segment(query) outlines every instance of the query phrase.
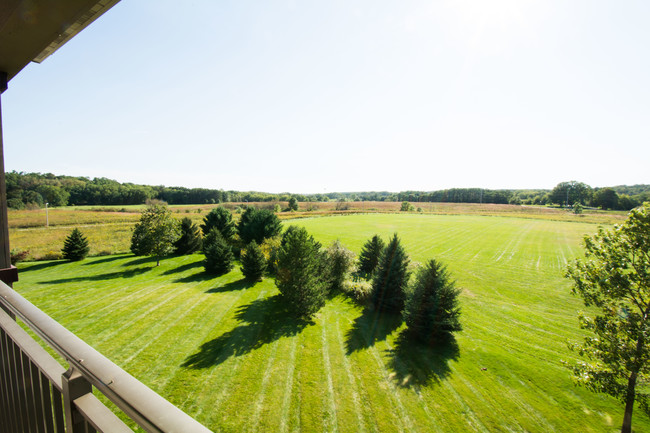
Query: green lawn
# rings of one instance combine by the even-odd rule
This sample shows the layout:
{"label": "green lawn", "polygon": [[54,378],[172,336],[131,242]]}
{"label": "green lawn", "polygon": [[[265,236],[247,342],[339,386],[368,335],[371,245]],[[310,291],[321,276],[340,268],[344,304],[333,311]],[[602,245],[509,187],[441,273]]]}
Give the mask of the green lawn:
{"label": "green lawn", "polygon": [[[357,306],[341,295],[333,297],[310,323],[288,318],[272,279],[251,286],[243,281],[239,270],[217,279],[204,275],[200,255],[166,259],[156,268],[155,260],[126,255],[91,258],[79,263],[47,262],[20,264],[20,281],[14,285],[24,296],[136,377],[215,431],[450,431],[611,432],[619,430],[624,407],[613,399],[575,387],[561,361],[574,359],[565,342],[581,338],[575,313],[582,306],[570,293],[569,282],[562,277],[567,260],[581,254],[581,237],[597,231],[596,225],[509,217],[375,214],[292,220],[305,227],[325,245],[337,238],[356,253],[375,232],[386,238],[397,231],[413,261],[422,262],[434,256],[446,263],[462,290],[463,330],[452,343],[432,349],[409,343],[402,336],[403,325],[397,317],[380,317]],[[650,431],[650,421],[638,408],[633,423],[636,431]]]}

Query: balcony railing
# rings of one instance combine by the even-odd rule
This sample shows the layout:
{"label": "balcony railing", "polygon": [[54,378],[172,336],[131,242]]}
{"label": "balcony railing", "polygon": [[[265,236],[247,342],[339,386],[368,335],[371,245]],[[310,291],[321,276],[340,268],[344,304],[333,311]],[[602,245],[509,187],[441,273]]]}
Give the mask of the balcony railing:
{"label": "balcony railing", "polygon": [[[146,432],[205,433],[209,430],[143,384],[114,364],[6,285],[0,281],[0,431],[8,433],[55,433],[100,432],[112,433],[133,432],[130,428],[93,395],[93,388],[103,394],[132,420]],[[16,316],[50,347],[63,357],[70,366],[67,370],[51,356],[15,321]]]}

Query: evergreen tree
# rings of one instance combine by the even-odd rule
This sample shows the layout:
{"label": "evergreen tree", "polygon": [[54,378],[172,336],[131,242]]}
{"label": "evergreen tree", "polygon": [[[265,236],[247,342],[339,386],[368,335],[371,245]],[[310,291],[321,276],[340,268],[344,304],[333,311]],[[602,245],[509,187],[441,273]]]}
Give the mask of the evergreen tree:
{"label": "evergreen tree", "polygon": [[191,254],[198,251],[202,248],[202,240],[199,229],[192,221],[190,218],[186,217],[182,219],[180,227],[180,237],[174,244],[175,254],[182,255]]}
{"label": "evergreen tree", "polygon": [[376,309],[398,313],[404,309],[405,291],[409,280],[410,274],[408,270],[409,259],[403,248],[397,235],[395,234],[382,253],[372,281],[373,290],[371,299]]}
{"label": "evergreen tree", "polygon": [[157,257],[157,267],[160,263],[160,257],[167,255],[173,252],[175,243],[179,236],[179,229],[178,222],[172,217],[171,212],[165,203],[150,203],[142,213],[139,222],[135,225],[131,241],[131,251],[137,255],[147,255]]}
{"label": "evergreen tree", "polygon": [[201,228],[204,236],[208,234],[212,228],[216,228],[227,242],[231,242],[233,237],[236,233],[236,227],[233,221],[231,212],[221,206],[211,210],[204,218]]}
{"label": "evergreen tree", "polygon": [[363,245],[359,258],[359,272],[368,275],[372,275],[376,268],[379,261],[379,259],[384,248],[384,241],[377,235],[375,235]]}
{"label": "evergreen tree", "polygon": [[306,229],[301,227],[289,231],[279,252],[276,284],[281,294],[287,300],[287,306],[299,316],[308,318],[314,314],[324,305],[327,291],[327,282],[323,280],[320,270],[321,261],[320,246],[308,233]]}
{"label": "evergreen tree", "polygon": [[261,281],[267,266],[264,255],[260,247],[253,240],[247,247],[241,257],[241,261],[242,265],[241,269],[243,274],[247,279],[255,281]]}
{"label": "evergreen tree", "polygon": [[205,256],[204,265],[206,272],[218,275],[226,274],[232,270],[234,266],[233,262],[234,258],[231,247],[227,243],[217,228],[213,228],[207,235],[204,240],[204,246],[203,248]]}
{"label": "evergreen tree", "polygon": [[270,210],[264,209],[256,209],[250,206],[243,213],[237,227],[241,239],[246,245],[254,240],[259,246],[265,239],[273,237],[281,233],[282,227],[281,223],[277,215]]}
{"label": "evergreen tree", "polygon": [[425,266],[419,269],[413,286],[406,298],[404,312],[404,318],[410,335],[414,338],[428,344],[432,344],[438,341],[443,337],[453,332],[462,330],[460,322],[460,310],[458,297],[461,291],[455,287],[445,266],[432,258]]}
{"label": "evergreen tree", "polygon": [[62,250],[63,258],[73,261],[78,261],[84,259],[88,255],[89,251],[88,241],[87,240],[78,228],[74,228],[70,235],[69,235],[64,242],[64,246]]}

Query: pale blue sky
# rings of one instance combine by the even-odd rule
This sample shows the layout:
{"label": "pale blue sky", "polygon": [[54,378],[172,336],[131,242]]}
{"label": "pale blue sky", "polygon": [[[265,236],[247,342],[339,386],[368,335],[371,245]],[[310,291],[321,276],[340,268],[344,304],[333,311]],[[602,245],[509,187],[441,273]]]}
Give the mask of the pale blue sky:
{"label": "pale blue sky", "polygon": [[454,187],[521,188],[550,188],[562,181],[575,179],[597,187],[650,182],[650,1],[543,0],[353,1],[218,1],[124,0],[40,65],[32,64],[11,81],[2,99],[6,170],[114,178],[123,182],[277,192],[303,192],[382,190],[432,190]]}

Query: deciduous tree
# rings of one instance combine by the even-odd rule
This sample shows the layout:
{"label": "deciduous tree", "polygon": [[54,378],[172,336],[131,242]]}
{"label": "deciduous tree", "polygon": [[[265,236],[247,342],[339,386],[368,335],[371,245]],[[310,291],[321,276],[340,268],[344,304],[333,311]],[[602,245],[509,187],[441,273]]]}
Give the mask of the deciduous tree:
{"label": "deciduous tree", "polygon": [[131,241],[131,251],[137,255],[147,255],[157,257],[157,266],[160,266],[160,258],[173,252],[174,248],[174,242],[179,238],[179,224],[172,216],[170,211],[166,204],[154,202],[148,205],[146,209],[142,212],[139,222],[135,225]]}
{"label": "deciduous tree", "polygon": [[649,414],[649,388],[639,385],[648,383],[650,373],[650,203],[645,203],[642,207],[632,210],[625,222],[611,230],[600,229],[596,235],[585,238],[585,259],[576,261],[568,267],[567,276],[573,280],[573,293],[580,296],[587,307],[595,307],[598,311],[593,318],[583,314],[579,314],[580,326],[591,333],[582,343],[569,346],[587,360],[571,366],[577,383],[597,392],[607,393],[621,400],[626,405],[621,432],[627,433],[631,431],[632,416],[635,400]]}

